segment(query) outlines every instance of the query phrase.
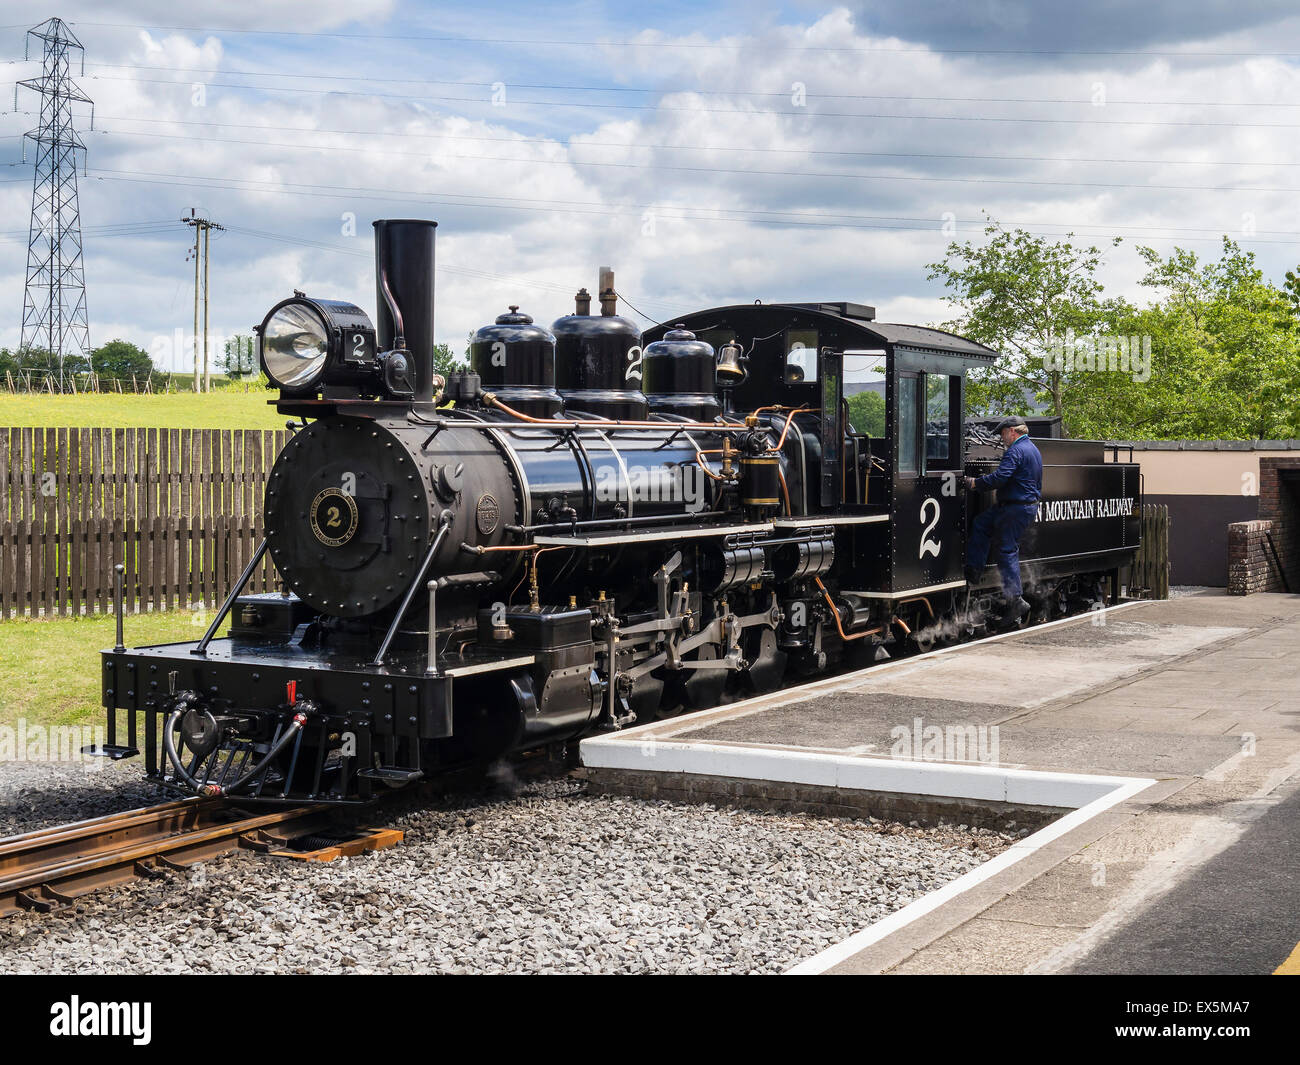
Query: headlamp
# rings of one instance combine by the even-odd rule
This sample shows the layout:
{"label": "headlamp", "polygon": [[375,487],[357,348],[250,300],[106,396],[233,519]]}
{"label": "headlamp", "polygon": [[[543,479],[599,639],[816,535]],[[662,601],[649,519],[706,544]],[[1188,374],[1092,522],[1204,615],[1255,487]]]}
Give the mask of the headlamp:
{"label": "headlamp", "polygon": [[365,312],[353,304],[343,301],[314,299],[296,294],[273,307],[257,330],[261,367],[270,381],[284,393],[301,396],[319,392],[324,388],[338,386],[360,393],[374,394],[382,388],[374,327]]}

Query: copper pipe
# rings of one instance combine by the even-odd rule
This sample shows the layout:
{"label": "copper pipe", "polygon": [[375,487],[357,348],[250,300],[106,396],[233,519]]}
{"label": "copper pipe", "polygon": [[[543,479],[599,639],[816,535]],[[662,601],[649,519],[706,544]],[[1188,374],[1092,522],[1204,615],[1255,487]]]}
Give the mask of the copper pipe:
{"label": "copper pipe", "polygon": [[781,485],[784,498],[785,508],[785,512],[787,516],[792,516],[792,513],[788,485],[783,471],[778,463],[777,467],[779,480]]}
{"label": "copper pipe", "polygon": [[826,602],[830,608],[836,624],[837,629],[842,640],[847,641],[859,639],[882,632],[883,626],[853,634],[847,634],[844,630],[839,612],[825,587],[818,576],[813,579],[821,591]]}
{"label": "copper pipe", "polygon": [[484,405],[501,411],[514,418],[531,425],[554,428],[591,428],[598,429],[643,428],[658,429],[671,432],[686,430],[721,432],[732,432],[747,431],[747,427],[740,425],[730,425],[714,423],[599,420],[592,421],[540,418],[524,414],[505,404],[489,391],[482,394]]}
{"label": "copper pipe", "polygon": [[902,619],[895,615],[891,619],[891,623],[896,624],[903,630],[904,634],[910,636],[912,631]]}
{"label": "copper pipe", "polygon": [[[512,589],[507,600],[507,606],[512,605],[514,596],[526,579],[536,582],[536,567],[540,555],[547,552],[567,549],[561,545],[556,546],[539,547],[531,560],[529,567]],[[529,545],[536,547],[538,545]]]}
{"label": "copper pipe", "polygon": [[710,470],[704,457],[705,452],[696,451],[696,458],[697,463],[705,474],[713,480],[721,482],[724,482],[728,479],[723,476],[714,473]]}
{"label": "copper pipe", "polygon": [[792,421],[795,414],[804,411],[811,413],[816,413],[813,409],[809,408],[805,405],[800,407],[791,409],[787,417],[780,436],[775,446],[769,450],[778,452],[782,449]]}
{"label": "copper pipe", "polygon": [[927,597],[923,596],[916,596],[898,602],[896,606],[901,607],[914,602],[922,602],[926,607],[932,620],[935,615],[932,607]]}

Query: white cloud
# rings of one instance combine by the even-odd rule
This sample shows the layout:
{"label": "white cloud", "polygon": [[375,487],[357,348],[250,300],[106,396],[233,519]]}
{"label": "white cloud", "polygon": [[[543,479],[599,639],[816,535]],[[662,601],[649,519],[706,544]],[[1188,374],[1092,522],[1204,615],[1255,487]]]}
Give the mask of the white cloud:
{"label": "white cloud", "polygon": [[[505,108],[486,106],[486,86],[255,79],[295,90],[258,95],[227,88],[236,78],[199,72],[228,67],[303,73],[301,40],[292,65],[238,36],[126,30],[88,57],[99,132],[88,134],[91,172],[81,183],[93,341],[109,339],[111,329],[143,339],[191,323],[192,277],[180,215],[195,205],[231,228],[213,241],[213,327],[244,331],[293,286],[374,306],[369,220],[385,214],[439,219],[438,336],[453,344],[515,302],[543,323],[569,310],[572,289],[594,286],[597,266],[614,265],[620,290],[651,316],[751,299],[848,299],[877,304],[883,320],[940,321],[948,315],[924,265],[943,255],[945,213],[956,218],[959,238],[978,236],[984,210],[1007,223],[1060,232],[1073,225],[1089,243],[1131,226],[1105,275],[1113,290],[1137,297],[1138,264],[1130,245],[1176,232],[1193,249],[1213,255],[1217,233],[1240,234],[1243,213],[1254,214],[1260,257],[1273,273],[1294,263],[1300,211],[1291,192],[1231,192],[1216,186],[1288,187],[1300,180],[1293,168],[1214,164],[1283,158],[1292,133],[1251,123],[1291,123],[1289,109],[1195,105],[1294,101],[1300,97],[1300,72],[1281,58],[1226,59],[1211,66],[1166,58],[1028,65],[932,53],[910,41],[867,36],[845,8],[802,25],[777,25],[727,37],[645,35],[658,47],[590,49],[583,63],[603,65],[602,85],[665,87],[665,95],[523,90],[512,83],[590,84],[591,75],[514,65]],[[25,242],[21,236],[0,245],[1,344],[16,342]],[[415,78],[495,81],[498,68],[466,45],[464,66],[403,71]],[[391,5],[313,4],[311,26],[383,18]],[[284,23],[284,5],[264,3],[221,12],[223,25]],[[25,219],[30,192],[21,184],[0,185],[0,205],[11,219]],[[109,236],[103,225],[156,219],[173,225],[145,235]],[[524,101],[562,98],[573,104],[654,104],[651,108],[541,107]],[[144,4],[119,21],[164,20],[164,6]],[[347,73],[379,77],[385,72],[366,52]],[[1071,122],[994,123],[999,117],[1070,118]],[[357,215],[357,237],[339,234],[344,211]],[[365,95],[369,92],[428,97],[422,103]],[[1128,124],[1147,122],[1223,121],[1215,126]],[[1104,83],[1106,106],[1090,104],[1098,80]],[[797,82],[806,87],[808,108],[793,102]],[[934,121],[934,115],[966,115],[982,121]],[[480,99],[483,104],[435,99],[455,95]],[[302,133],[268,127],[355,131]]]}

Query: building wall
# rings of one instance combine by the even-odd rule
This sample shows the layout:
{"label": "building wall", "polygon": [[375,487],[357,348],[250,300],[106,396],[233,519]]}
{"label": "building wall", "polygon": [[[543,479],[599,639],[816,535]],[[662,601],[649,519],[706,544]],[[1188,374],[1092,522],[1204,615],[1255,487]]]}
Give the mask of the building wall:
{"label": "building wall", "polygon": [[[1261,491],[1266,479],[1263,472],[1269,463],[1300,463],[1300,441],[1146,441],[1133,443],[1134,458],[1142,467],[1145,502],[1167,504],[1170,516],[1170,580],[1172,584],[1230,586],[1229,557],[1251,557],[1256,572],[1263,568],[1263,552],[1269,550],[1264,529],[1238,530],[1235,535],[1241,543],[1230,542],[1229,527],[1261,520]],[[1244,573],[1237,578],[1245,583],[1262,578],[1247,578]],[[1300,561],[1300,547],[1295,557]]]}

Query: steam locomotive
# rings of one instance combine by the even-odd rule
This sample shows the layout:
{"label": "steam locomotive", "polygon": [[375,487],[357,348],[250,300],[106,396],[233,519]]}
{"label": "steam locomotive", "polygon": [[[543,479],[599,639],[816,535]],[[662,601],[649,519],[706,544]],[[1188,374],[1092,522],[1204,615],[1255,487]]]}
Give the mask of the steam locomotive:
{"label": "steam locomotive", "polygon": [[[513,306],[472,337],[469,370],[439,377],[433,369],[434,233],[431,220],[375,221],[377,321],[353,303],[295,295],[275,305],[257,329],[262,366],[295,430],[271,471],[265,495],[265,540],[200,641],[128,649],[119,641],[102,659],[111,756],[136,755],[141,725],[147,773],[172,790],[261,802],[354,804],[448,770],[773,689],[793,679],[921,651],[988,631],[1001,606],[992,566],[972,584],[962,576],[966,529],[987,495],[967,492],[962,476],[993,469],[1000,451],[964,417],[967,371],[992,364],[997,352],[939,329],[877,323],[872,307],[851,303],[750,304],[706,309],[644,332],[619,314],[612,275],[603,273],[596,300],[579,291],[574,312],[545,329]],[[1086,607],[1118,592],[1139,541],[1140,469],[1096,442],[1042,438],[1045,502],[1022,544],[1022,570],[1035,621]],[[883,425],[855,424],[853,393],[865,389],[884,395]],[[269,553],[281,592],[244,595],[244,584]]]}

